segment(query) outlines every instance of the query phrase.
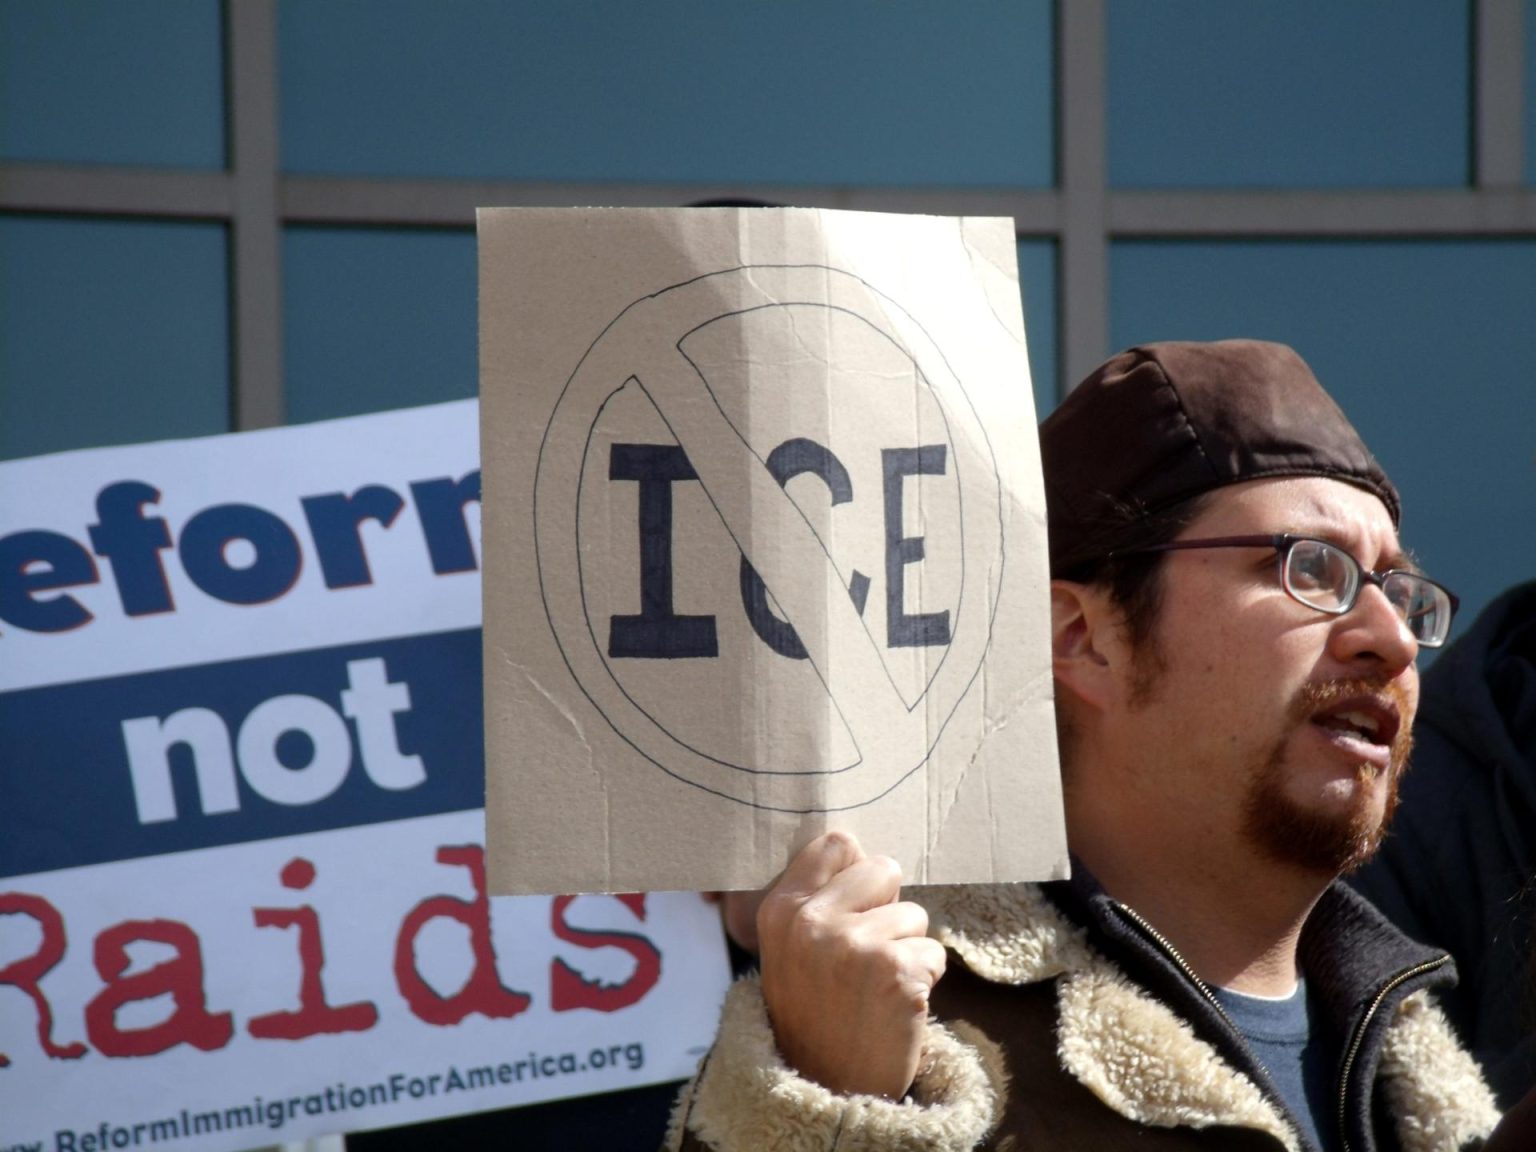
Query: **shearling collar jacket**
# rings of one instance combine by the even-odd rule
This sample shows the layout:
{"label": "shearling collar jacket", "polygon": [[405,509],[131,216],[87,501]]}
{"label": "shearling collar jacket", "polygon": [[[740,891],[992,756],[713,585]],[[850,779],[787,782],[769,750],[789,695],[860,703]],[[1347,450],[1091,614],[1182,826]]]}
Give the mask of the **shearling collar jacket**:
{"label": "shearling collar jacket", "polygon": [[[1047,885],[1001,885],[918,889],[914,894],[930,911],[930,933],[949,948],[951,964],[932,996],[933,1020],[917,1082],[905,1102],[839,1096],[797,1076],[778,1056],[756,979],[741,981],[727,997],[717,1043],[675,1108],[668,1147],[723,1152],[853,1152],[867,1149],[958,1150],[1185,1149],[1308,1152],[1263,1071],[1204,986],[1149,924],[1102,892],[1081,869],[1073,881]],[[1457,1043],[1428,990],[1455,977],[1448,958],[1408,941],[1357,896],[1336,884],[1313,911],[1301,944],[1310,991],[1337,1025],[1341,1091],[1338,1116],[1317,1118],[1340,1126],[1348,1152],[1452,1152],[1477,1146],[1499,1118],[1476,1064]]]}

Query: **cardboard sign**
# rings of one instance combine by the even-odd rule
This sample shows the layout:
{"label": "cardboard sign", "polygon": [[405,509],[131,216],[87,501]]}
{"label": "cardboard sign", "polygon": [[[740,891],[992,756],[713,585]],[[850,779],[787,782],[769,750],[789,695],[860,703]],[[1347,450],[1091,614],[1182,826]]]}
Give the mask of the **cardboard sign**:
{"label": "cardboard sign", "polygon": [[717,911],[692,894],[490,899],[483,849],[477,407],[470,401],[298,428],[57,455],[0,464],[0,1148],[85,1152],[138,1148],[221,1152],[683,1078],[710,1043],[728,975]]}
{"label": "cardboard sign", "polygon": [[483,209],[479,216],[486,565],[487,834],[495,892],[758,887],[770,881],[798,847],[831,826],[852,830],[870,850],[894,855],[915,883],[1034,879],[1063,875],[1066,868],[1051,694],[1044,508],[1011,221],[772,209]]}

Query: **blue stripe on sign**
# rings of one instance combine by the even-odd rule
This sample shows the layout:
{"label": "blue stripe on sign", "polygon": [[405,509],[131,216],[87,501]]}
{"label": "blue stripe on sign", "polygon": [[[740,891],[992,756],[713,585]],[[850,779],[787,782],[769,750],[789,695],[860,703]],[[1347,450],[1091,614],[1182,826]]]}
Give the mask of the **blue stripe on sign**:
{"label": "blue stripe on sign", "polygon": [[0,694],[0,877],[483,807],[484,801],[480,630],[475,628]]}

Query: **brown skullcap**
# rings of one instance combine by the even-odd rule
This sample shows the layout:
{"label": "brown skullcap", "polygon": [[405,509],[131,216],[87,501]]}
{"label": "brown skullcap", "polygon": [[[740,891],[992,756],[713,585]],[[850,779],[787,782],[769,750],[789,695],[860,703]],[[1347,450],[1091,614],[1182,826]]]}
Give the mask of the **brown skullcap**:
{"label": "brown skullcap", "polygon": [[1247,339],[1210,343],[1172,342],[1139,346],[1115,356],[1083,381],[1040,426],[1042,461],[1047,498],[1052,574],[1060,575],[1103,555],[1105,534],[1222,486],[1266,477],[1319,476],[1351,483],[1379,497],[1397,525],[1401,513],[1398,493],[1336,403],[1325,392],[1303,360],[1287,346]]}

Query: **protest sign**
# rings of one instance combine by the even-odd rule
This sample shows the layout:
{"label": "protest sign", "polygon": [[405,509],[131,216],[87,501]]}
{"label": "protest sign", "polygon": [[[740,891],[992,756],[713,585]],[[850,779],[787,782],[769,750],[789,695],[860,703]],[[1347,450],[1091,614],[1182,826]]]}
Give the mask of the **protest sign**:
{"label": "protest sign", "polygon": [[487,835],[494,892],[754,887],[768,883],[797,848],[830,826],[853,830],[869,849],[897,857],[912,882],[1048,879],[1066,871],[1051,691],[1044,509],[1011,222],[786,209],[484,209],[479,213],[482,440],[486,490]]}
{"label": "protest sign", "polygon": [[236,436],[70,453],[0,464],[0,1148],[84,1152],[131,1148],[217,1152],[680,1079],[709,1045],[728,974],[717,912],[692,893],[489,899],[484,866],[477,406],[469,402]]}

